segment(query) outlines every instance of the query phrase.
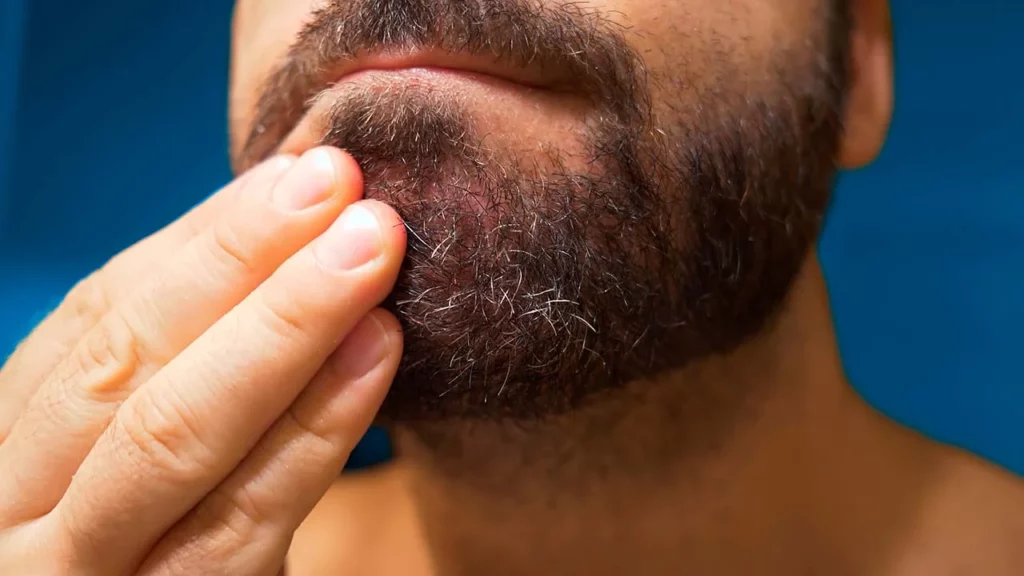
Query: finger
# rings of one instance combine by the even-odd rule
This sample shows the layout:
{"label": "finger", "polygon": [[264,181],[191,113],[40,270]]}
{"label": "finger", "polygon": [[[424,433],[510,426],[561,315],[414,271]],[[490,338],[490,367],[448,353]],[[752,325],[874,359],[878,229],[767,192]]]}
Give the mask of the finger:
{"label": "finger", "polygon": [[[170,262],[100,320],[43,384],[13,428],[7,442],[0,446],[0,464],[18,472],[0,477],[0,507],[7,522],[45,515],[60,498],[83,459],[109,422],[121,401],[263,282],[281,263],[324,231],[343,209],[361,195],[361,180],[356,162],[336,149],[324,148],[310,151],[275,183],[248,189],[229,214],[188,243]],[[317,203],[297,209],[279,201],[297,195]]]}
{"label": "finger", "polygon": [[348,207],[328,231],[281,266],[276,273],[126,400],[77,472],[63,499],[49,516],[73,535],[89,534],[79,542],[83,566],[100,566],[100,573],[119,573],[135,564],[157,539],[215,486],[220,483],[299,394],[327,358],[360,319],[384,299],[396,279],[405,246],[405,232],[393,210],[380,203],[365,200]]}
{"label": "finger", "polygon": [[254,168],[169,225],[117,255],[102,268],[77,284],[69,293],[58,308],[48,315],[19,346],[0,371],[0,443],[6,438],[10,428],[43,379],[80,339],[111,307],[178,249],[214,221],[248,186],[259,186],[276,179],[289,164],[279,157],[267,161]]}
{"label": "finger", "polygon": [[389,313],[378,309],[363,319],[321,369],[310,384],[233,473],[164,536],[144,564],[141,575],[197,574],[214,565],[222,574],[251,574],[261,567],[282,565],[292,535],[337,477],[352,449],[369,427],[396,372],[401,355],[401,330],[397,320]]}

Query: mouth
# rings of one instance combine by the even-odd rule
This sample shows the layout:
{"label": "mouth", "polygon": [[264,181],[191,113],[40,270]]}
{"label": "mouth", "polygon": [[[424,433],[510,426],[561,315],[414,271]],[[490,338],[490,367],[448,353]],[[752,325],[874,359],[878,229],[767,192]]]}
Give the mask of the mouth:
{"label": "mouth", "polygon": [[[589,101],[572,83],[568,72],[534,62],[519,63],[483,55],[435,50],[413,51],[358,55],[325,69],[297,121],[281,141],[275,152],[297,155],[321,143],[333,103],[350,97],[353,89],[382,93],[393,89],[422,91],[459,102],[484,120],[490,131],[515,131],[528,138],[533,123],[566,133],[575,131]],[[509,120],[496,118],[502,115],[533,119],[512,127]]]}
{"label": "mouth", "polygon": [[[515,2],[485,10],[470,10],[458,3],[416,2],[416,9],[399,18],[370,0],[329,3],[300,31],[281,63],[265,79],[244,137],[232,141],[235,170],[245,169],[275,153],[290,153],[294,148],[281,146],[303,123],[307,132],[321,131],[330,119],[329,103],[342,104],[352,97],[394,96],[408,87],[409,97],[422,103],[434,100],[446,107],[449,102],[480,130],[490,132],[510,126],[513,115],[529,125],[526,132],[540,132],[555,119],[578,120],[597,111],[603,117],[622,116],[632,113],[639,59],[631,52],[619,28],[576,4]],[[521,133],[521,124],[511,128]]]}
{"label": "mouth", "polygon": [[400,79],[422,79],[456,77],[492,84],[502,84],[509,88],[514,88],[555,92],[566,92],[569,85],[566,72],[534,65],[530,62],[520,66],[499,58],[491,58],[465,53],[431,50],[400,53],[376,54],[357,57],[341,65],[326,75],[329,80],[323,88],[356,81],[369,76],[384,75]]}

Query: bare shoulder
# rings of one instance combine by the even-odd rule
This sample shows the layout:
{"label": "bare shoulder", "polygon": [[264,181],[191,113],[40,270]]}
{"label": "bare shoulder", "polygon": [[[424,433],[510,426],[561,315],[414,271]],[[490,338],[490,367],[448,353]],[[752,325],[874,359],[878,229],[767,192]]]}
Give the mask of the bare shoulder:
{"label": "bare shoulder", "polygon": [[[1024,572],[1024,479],[966,453],[949,450],[935,482],[922,497],[920,513],[907,541],[902,543],[894,565],[885,573],[901,576],[968,574],[1016,575]],[[431,576],[429,556],[410,491],[408,470],[397,464],[346,476],[336,482],[296,534],[289,555],[289,574],[295,576],[334,574],[385,576]]]}
{"label": "bare shoulder", "polygon": [[301,576],[326,574],[430,576],[429,562],[422,534],[409,491],[408,472],[402,465],[393,464],[368,471],[345,475],[335,483],[297,532],[289,552],[288,566],[290,575]]}
{"label": "bare shoulder", "polygon": [[954,482],[950,482],[949,489],[960,494],[960,513],[966,515],[970,509],[974,510],[980,523],[988,525],[993,538],[1005,546],[1006,551],[1013,551],[1021,562],[1022,573],[1024,573],[1024,550],[1020,547],[1024,539],[1024,478],[1019,476],[970,454],[961,453],[957,467],[959,473],[953,475]]}
{"label": "bare shoulder", "polygon": [[1016,549],[1020,549],[1020,543],[1024,541],[1024,479],[1008,471],[971,454],[960,451],[953,461],[947,489],[951,492],[950,502],[958,502],[954,509],[965,515],[973,512],[981,523],[989,525],[994,532],[1002,532],[1011,537]]}
{"label": "bare shoulder", "polygon": [[925,497],[917,527],[895,574],[904,575],[988,574],[995,576],[1024,574],[1024,491],[1024,479],[966,452],[950,448],[940,478]]}

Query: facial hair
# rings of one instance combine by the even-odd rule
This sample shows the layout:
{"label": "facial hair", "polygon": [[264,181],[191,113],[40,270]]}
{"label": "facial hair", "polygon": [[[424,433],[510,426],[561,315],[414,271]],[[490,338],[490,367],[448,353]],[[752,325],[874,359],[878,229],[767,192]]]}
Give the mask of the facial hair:
{"label": "facial hair", "polygon": [[349,58],[369,49],[431,47],[493,56],[512,63],[539,62],[569,79],[592,104],[580,149],[517,150],[488,146],[467,105],[416,87],[344,89],[334,104],[322,142],[351,152],[363,169],[367,196],[391,204],[403,218],[410,239],[407,259],[387,305],[404,324],[405,350],[402,365],[380,414],[397,422],[473,419],[537,420],[573,410],[596,395],[732,350],[765,328],[780,307],[819,230],[832,183],[845,75],[844,42],[821,46],[829,65],[823,70],[781,70],[778,85],[762,94],[742,95],[727,84],[717,87],[714,100],[651,103],[652,82],[687,84],[683,78],[651,78],[616,26],[572,4],[545,8],[520,0],[352,0],[320,10],[294,46],[289,60],[268,83],[243,158],[264,158],[302,113],[323,62]]}

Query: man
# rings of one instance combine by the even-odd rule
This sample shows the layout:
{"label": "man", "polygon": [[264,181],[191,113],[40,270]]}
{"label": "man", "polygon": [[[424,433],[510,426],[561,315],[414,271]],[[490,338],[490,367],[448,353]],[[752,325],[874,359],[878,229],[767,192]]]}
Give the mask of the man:
{"label": "man", "polygon": [[[74,290],[21,346],[0,374],[0,572],[18,574],[275,574],[379,574],[1010,575],[1024,573],[1024,489],[1015,477],[886,421],[858,398],[844,378],[814,245],[837,169],[868,164],[882,146],[892,109],[891,33],[885,0],[451,0],[239,0],[235,19],[231,114],[232,156],[241,177],[181,220],[124,252]],[[394,433],[398,460],[376,471],[335,479],[350,449],[375,416]]]}

